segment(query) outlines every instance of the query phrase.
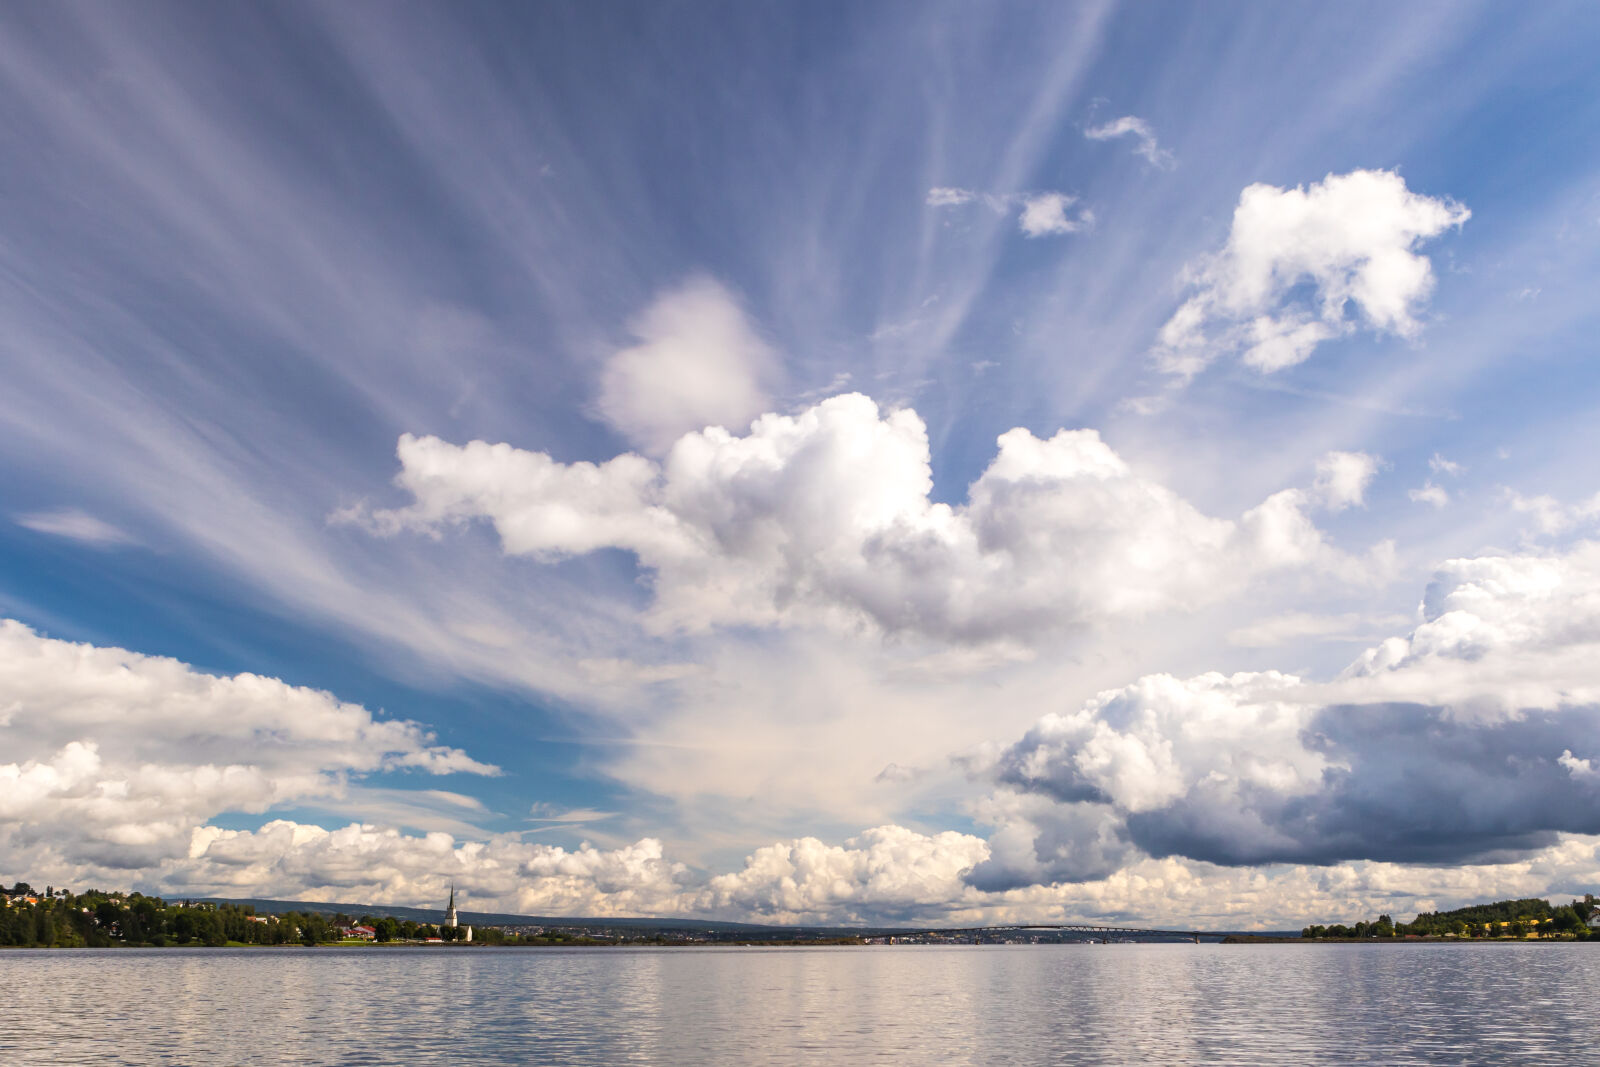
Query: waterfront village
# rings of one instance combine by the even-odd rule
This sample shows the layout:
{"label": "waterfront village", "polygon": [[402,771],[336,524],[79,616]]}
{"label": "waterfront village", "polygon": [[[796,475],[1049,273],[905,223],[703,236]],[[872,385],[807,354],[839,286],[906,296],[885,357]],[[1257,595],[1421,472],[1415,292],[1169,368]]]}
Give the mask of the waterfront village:
{"label": "waterfront village", "polygon": [[[357,916],[310,903],[268,912],[249,902],[214,900],[168,900],[135,892],[89,890],[78,892],[47,885],[42,891],[20,880],[8,888],[0,881],[0,947],[109,947],[343,945],[572,945],[847,945],[1054,944],[1084,941],[1110,942],[1108,934],[1085,935],[1095,927],[1038,928],[1014,927],[957,930],[869,929],[761,926],[691,920],[643,919],[547,919],[534,923],[507,916],[494,923],[463,924],[453,890],[436,921],[394,915],[417,910],[374,908]],[[1600,904],[1591,894],[1561,906],[1536,898],[1500,901],[1443,912],[1420,913],[1412,923],[1396,923],[1386,914],[1372,921],[1309,925],[1295,938],[1212,934],[1226,941],[1285,940],[1307,942],[1349,941],[1600,940]],[[1143,931],[1160,936],[1174,931]]]}
{"label": "waterfront village", "polygon": [[[79,893],[48,885],[41,891],[21,881],[9,888],[0,887],[0,946],[83,947],[195,945],[226,946],[384,942],[421,944],[474,941],[474,928],[460,924],[453,894],[439,923],[370,916],[354,917],[311,910],[291,910],[259,915],[253,905],[193,900],[171,901],[134,892],[89,890]],[[496,930],[483,939],[489,943],[502,942],[503,934]]]}

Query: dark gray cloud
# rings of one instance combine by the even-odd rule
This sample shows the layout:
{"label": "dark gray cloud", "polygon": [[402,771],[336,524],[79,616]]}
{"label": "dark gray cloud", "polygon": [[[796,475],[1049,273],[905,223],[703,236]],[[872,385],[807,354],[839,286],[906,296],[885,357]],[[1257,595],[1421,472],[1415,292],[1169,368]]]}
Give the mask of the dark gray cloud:
{"label": "dark gray cloud", "polygon": [[1084,857],[1101,849],[1107,831],[1084,820],[1088,808],[1116,819],[1118,837],[1154,857],[1178,856],[1225,865],[1296,863],[1323,865],[1352,860],[1445,864],[1508,862],[1555,843],[1558,833],[1600,833],[1600,770],[1590,770],[1585,758],[1600,750],[1600,706],[1528,711],[1508,720],[1480,722],[1458,718],[1447,708],[1409,703],[1328,706],[1315,711],[1298,737],[1302,747],[1328,762],[1312,790],[1282,789],[1221,774],[1203,775],[1164,804],[1133,811],[1118,807],[1114,796],[1080,769],[1076,745],[1046,749],[1037,729],[1003,755],[995,774],[1010,789],[1058,801],[1053,810],[1031,816],[1038,863],[1034,869],[992,861],[972,872],[973,885],[1023,884],[1028,880],[1074,880],[1104,876]]}
{"label": "dark gray cloud", "polygon": [[1561,762],[1562,754],[1600,743],[1600,709],[1532,710],[1515,719],[1484,724],[1456,719],[1446,709],[1412,703],[1328,707],[1318,712],[1303,735],[1304,744],[1336,764],[1324,772],[1321,789],[1307,796],[1280,797],[1256,788],[1245,793],[1243,812],[1260,821],[1266,832],[1255,837],[1237,832],[1224,810],[1209,818],[1207,798],[1201,793],[1189,805],[1129,817],[1129,836],[1153,855],[1180,854],[1230,865],[1285,861],[1323,864],[1352,859],[1440,863],[1495,862],[1552,844],[1558,832],[1600,833],[1600,780],[1577,775]]}
{"label": "dark gray cloud", "polygon": [[1096,881],[1111,876],[1136,855],[1115,812],[1105,805],[1085,803],[1049,807],[996,833],[990,840],[990,857],[967,872],[966,883],[981,891],[998,892],[1038,884]]}

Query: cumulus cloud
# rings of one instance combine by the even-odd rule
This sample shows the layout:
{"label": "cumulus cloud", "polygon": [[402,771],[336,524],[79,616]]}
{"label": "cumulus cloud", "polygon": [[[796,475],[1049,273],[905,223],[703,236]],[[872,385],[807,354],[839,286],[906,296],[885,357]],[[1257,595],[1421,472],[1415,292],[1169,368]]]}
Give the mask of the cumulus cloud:
{"label": "cumulus cloud", "polygon": [[1320,343],[1350,333],[1359,326],[1413,338],[1421,327],[1415,315],[1434,287],[1430,261],[1415,251],[1421,243],[1467,221],[1470,211],[1454,201],[1413,193],[1396,172],[1360,170],[1289,190],[1258,183],[1242,191],[1226,246],[1191,270],[1191,294],[1161,330],[1155,355],[1160,367],[1181,378],[1190,378],[1223,353],[1237,353],[1244,363],[1266,373],[1302,363]]}
{"label": "cumulus cloud", "polygon": [[[1408,498],[1414,502],[1427,504],[1437,508],[1442,508],[1448,505],[1451,498],[1449,492],[1429,477],[1420,488],[1415,488],[1408,491]],[[1458,478],[1464,473],[1466,467],[1435,452],[1429,459],[1429,468],[1432,474]]]}
{"label": "cumulus cloud", "polygon": [[497,772],[456,749],[441,746],[416,722],[375,719],[368,711],[327,694],[250,674],[222,677],[203,674],[175,660],[46,638],[13,620],[0,620],[0,729],[4,730],[7,763],[0,764],[0,828],[14,844],[38,843],[63,862],[95,862],[108,866],[143,866],[186,851],[192,829],[220,812],[265,812],[276,806],[342,797],[353,779],[376,772],[411,768],[432,774]]}
{"label": "cumulus cloud", "polygon": [[1353,580],[1385,564],[1391,546],[1360,560],[1330,547],[1307,513],[1319,499],[1330,506],[1358,499],[1365,478],[1343,459],[1323,490],[1282,490],[1235,521],[1209,517],[1166,487],[1139,476],[1092,430],[1062,431],[1046,440],[1018,428],[999,436],[997,454],[959,507],[933,502],[929,441],[923,421],[911,410],[882,411],[866,396],[848,393],[792,415],[764,414],[742,438],[717,427],[684,435],[660,463],[627,453],[601,464],[556,462],[546,454],[475,441],[460,447],[432,437],[401,437],[398,483],[415,498],[409,507],[371,513],[368,525],[384,533],[488,519],[508,552],[550,561],[609,547],[631,551],[652,575],[655,599],[647,620],[658,629],[694,631],[720,626],[862,625],[965,642],[1031,638],[1043,631],[1190,607],[1213,600],[1265,571],[1310,567]]}
{"label": "cumulus cloud", "polygon": [[1600,644],[1600,542],[1580,542],[1563,554],[1495,556],[1450,560],[1440,566],[1426,589],[1421,605],[1422,621],[1408,636],[1390,638],[1360,655],[1327,695],[1342,702],[1372,701],[1407,702],[1443,705],[1456,717],[1492,721],[1516,718],[1528,709],[1577,708],[1600,704],[1600,674],[1595,667],[1596,646]]}
{"label": "cumulus cloud", "polygon": [[[509,835],[464,842],[442,833],[410,835],[359,822],[331,830],[279,819],[250,832],[204,827],[194,833],[189,852],[144,872],[144,885],[172,895],[251,896],[438,907],[452,887],[468,909],[564,916],[682,915],[771,922],[948,924],[1072,921],[1134,922],[1213,929],[1262,929],[1447,908],[1488,898],[1582,892],[1600,878],[1596,837],[1570,837],[1509,863],[1441,866],[1360,861],[1331,868],[1306,865],[1230,867],[1179,857],[1135,857],[1098,880],[979,887],[991,845],[969,834],[924,834],[894,825],[879,826],[837,846],[803,837],[756,849],[738,870],[705,878],[671,859],[653,838],[612,849],[534,845]],[[124,873],[90,868],[40,870],[57,885],[101,884]]]}
{"label": "cumulus cloud", "polygon": [[[741,869],[707,877],[668,857],[660,841],[648,838],[618,848],[601,849],[585,843],[574,849],[525,841],[513,834],[463,842],[446,833],[408,834],[359,822],[332,830],[287,820],[274,820],[251,832],[205,826],[194,829],[185,852],[144,873],[171,894],[252,896],[403,905],[441,903],[452,887],[467,908],[553,916],[711,916],[769,922],[926,922],[985,905],[986,897],[964,881],[963,875],[988,854],[983,839],[952,832],[927,835],[895,825],[878,826],[835,846],[810,837],[776,842],[752,851]],[[94,867],[56,873],[56,882],[96,877]]]}
{"label": "cumulus cloud", "polygon": [[778,357],[756,331],[733,295],[712,279],[696,278],[660,296],[630,327],[637,343],[611,355],[601,373],[596,407],[602,418],[632,443],[650,453],[658,455],[683,433],[711,426],[742,428],[770,405],[767,391],[779,375]]}
{"label": "cumulus cloud", "polygon": [[1600,778],[1600,770],[1596,769],[1594,761],[1590,759],[1580,759],[1574,756],[1570,749],[1565,749],[1557,761],[1573,778],[1592,781]]}
{"label": "cumulus cloud", "polygon": [[133,543],[134,538],[122,529],[79,509],[68,509],[25,513],[14,518],[17,524],[33,531],[61,537],[98,547]]}
{"label": "cumulus cloud", "polygon": [[1320,686],[1277,672],[1148,677],[1102,694],[1076,710],[1046,716],[1021,740],[1000,754],[987,772],[1004,788],[990,806],[993,854],[971,877],[981,887],[1010,887],[1068,877],[1099,877],[1131,855],[1184,858],[1224,865],[1323,864],[1354,860],[1451,863],[1514,861],[1559,844],[1563,834],[1600,834],[1600,801],[1588,774],[1600,746],[1600,545],[1585,543],[1564,556],[1496,557],[1449,561],[1439,569],[1422,602],[1422,621],[1405,637],[1393,637],[1364,652],[1337,681]]}
{"label": "cumulus cloud", "polygon": [[988,845],[980,838],[951,831],[929,836],[892,824],[869,830],[835,847],[814,838],[801,838],[755,850],[742,870],[713,877],[694,905],[699,910],[717,913],[735,912],[785,923],[823,914],[846,922],[926,919],[964,903],[974,903],[963,877],[988,856]]}
{"label": "cumulus cloud", "polygon": [[1136,140],[1135,152],[1156,167],[1167,168],[1173,165],[1173,156],[1171,152],[1160,147],[1151,125],[1142,118],[1130,115],[1121,117],[1100,125],[1088,128],[1083,133],[1089,140],[1102,141],[1130,137]]}
{"label": "cumulus cloud", "polygon": [[1093,211],[1081,209],[1075,214],[1069,213],[1069,209],[1078,201],[1076,197],[1057,192],[1046,192],[1024,196],[1019,222],[1020,229],[1027,237],[1039,237],[1074,233],[1092,226],[1094,221]]}
{"label": "cumulus cloud", "polygon": [[206,826],[195,829],[186,855],[161,866],[160,883],[186,892],[213,895],[272,895],[340,901],[410,904],[441,900],[453,885],[471,907],[490,907],[534,914],[597,915],[672,914],[689,904],[683,893],[694,881],[685,865],[667,859],[660,842],[649,838],[615,849],[597,849],[587,843],[574,850],[524,841],[515,835],[498,835],[485,840],[460,842],[447,833],[412,835],[360,822],[334,830],[279,819],[250,832]]}
{"label": "cumulus cloud", "polygon": [[1331,511],[1340,511],[1350,507],[1363,505],[1366,490],[1378,471],[1381,461],[1378,457],[1359,452],[1332,451],[1325,455],[1316,465],[1316,478],[1312,489],[1323,505]]}
{"label": "cumulus cloud", "polygon": [[1447,491],[1430,480],[1421,487],[1408,490],[1408,498],[1414,502],[1428,504],[1436,508],[1443,508],[1448,504],[1450,499]]}

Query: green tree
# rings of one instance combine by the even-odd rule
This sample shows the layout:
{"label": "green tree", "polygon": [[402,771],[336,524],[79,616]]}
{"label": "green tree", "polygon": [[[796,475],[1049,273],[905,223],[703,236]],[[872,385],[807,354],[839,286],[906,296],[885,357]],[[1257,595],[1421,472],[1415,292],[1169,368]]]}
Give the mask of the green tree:
{"label": "green tree", "polygon": [[97,905],[94,912],[96,923],[109,934],[115,929],[120,934],[124,911],[114,901],[104,900]]}

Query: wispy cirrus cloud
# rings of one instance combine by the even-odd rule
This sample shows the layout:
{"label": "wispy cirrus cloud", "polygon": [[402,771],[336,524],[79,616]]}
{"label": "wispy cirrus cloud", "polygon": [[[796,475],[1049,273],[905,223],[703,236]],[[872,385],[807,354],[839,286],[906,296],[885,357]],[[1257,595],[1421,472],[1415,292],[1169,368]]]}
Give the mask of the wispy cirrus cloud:
{"label": "wispy cirrus cloud", "polygon": [[1558,537],[1600,522],[1600,493],[1576,503],[1566,503],[1549,494],[1526,495],[1513,489],[1506,488],[1501,490],[1501,497],[1512,513],[1527,516],[1533,525],[1527,534],[1543,537]]}
{"label": "wispy cirrus cloud", "polygon": [[1135,153],[1145,159],[1153,166],[1165,169],[1171,168],[1175,161],[1173,153],[1160,147],[1153,129],[1147,121],[1136,116],[1128,115],[1085,129],[1084,136],[1090,140],[1103,141],[1131,137],[1136,141]]}
{"label": "wispy cirrus cloud", "polygon": [[68,508],[56,510],[26,513],[16,516],[14,520],[18,525],[27,529],[97,547],[135,544],[137,539],[121,528],[79,509]]}

